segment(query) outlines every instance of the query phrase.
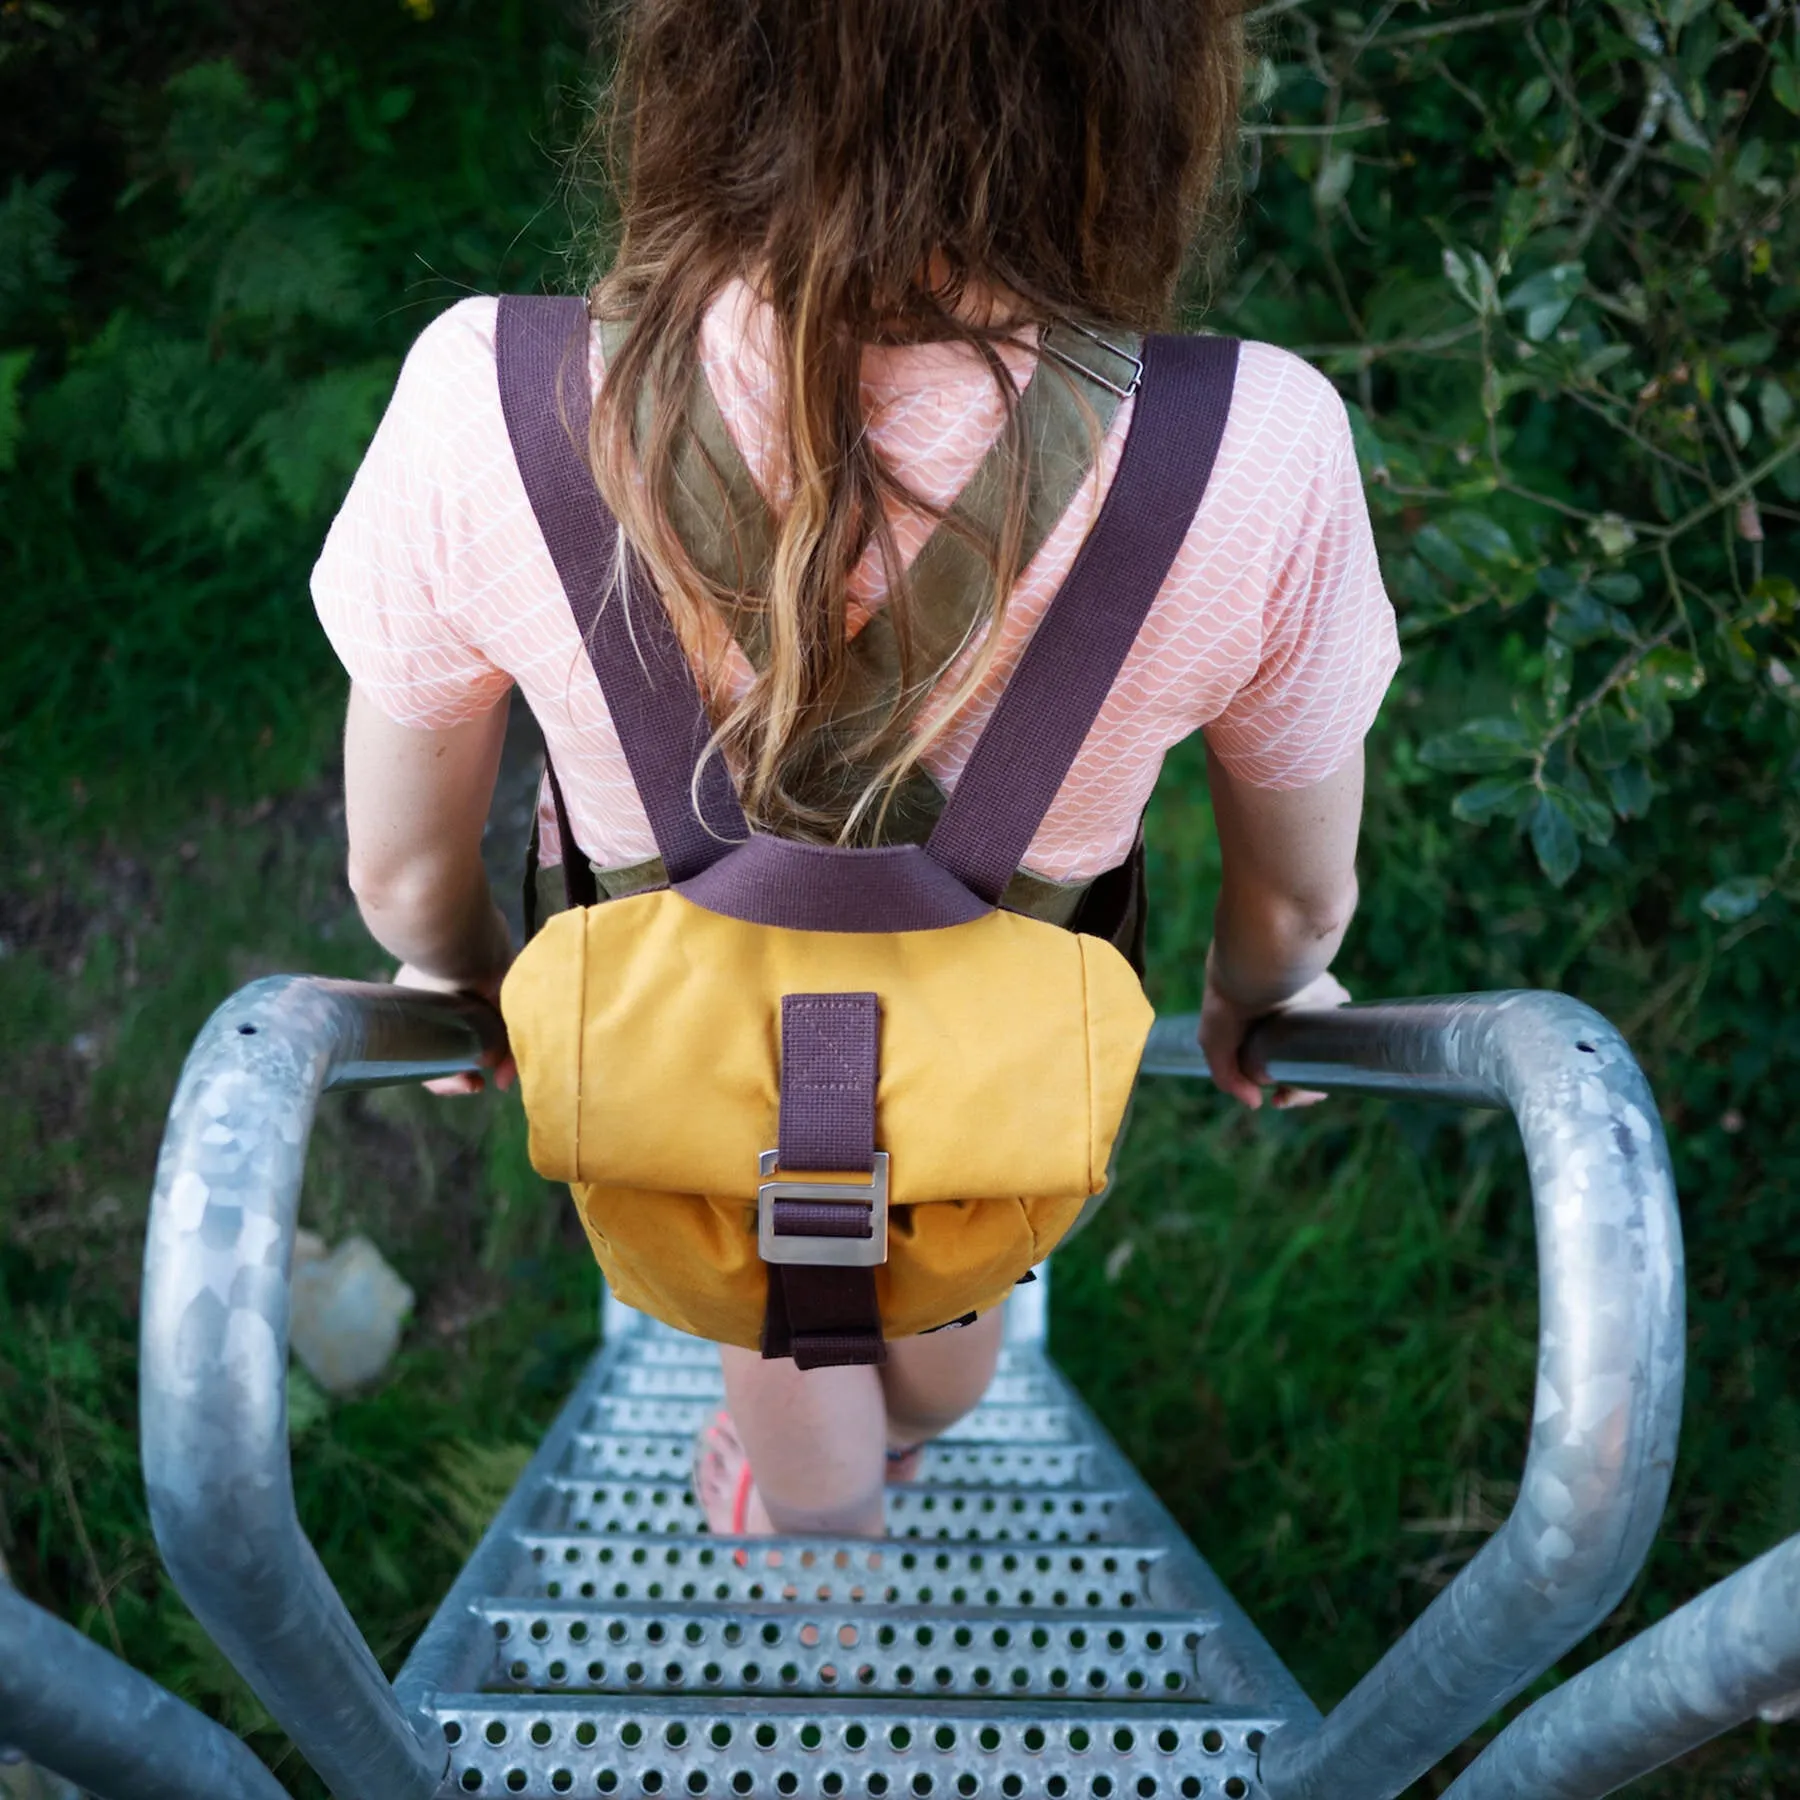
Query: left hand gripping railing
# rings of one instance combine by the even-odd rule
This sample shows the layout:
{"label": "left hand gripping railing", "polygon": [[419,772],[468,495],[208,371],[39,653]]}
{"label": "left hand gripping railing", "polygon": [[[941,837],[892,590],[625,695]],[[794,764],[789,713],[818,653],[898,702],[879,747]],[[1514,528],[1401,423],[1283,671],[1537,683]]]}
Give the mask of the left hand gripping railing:
{"label": "left hand gripping railing", "polygon": [[140,1365],[142,1452],[153,1530],[172,1577],[193,1612],[332,1791],[346,1800],[423,1800],[437,1791],[448,1757],[435,1723],[407,1718],[299,1526],[292,1492],[285,1405],[291,1258],[308,1139],[317,1096],[328,1090],[426,1077],[477,1068],[499,1043],[499,1019],[479,1002],[368,984],[275,977],[252,983],[224,1004],[203,1029],[183,1069],[162,1145],[145,1252]]}
{"label": "left hand gripping railing", "polygon": [[[1520,992],[1377,1004],[1275,1016],[1255,1029],[1247,1059],[1265,1079],[1294,1085],[1505,1108],[1513,1113],[1525,1148],[1537,1229],[1540,1291],[1537,1383],[1528,1454],[1517,1503],[1502,1526],[1352,1692],[1320,1723],[1292,1723],[1270,1734],[1259,1761],[1262,1783],[1272,1800],[1391,1800],[1598,1624],[1617,1605],[1643,1561],[1663,1511],[1674,1462],[1682,1394],[1684,1307],[1681,1238],[1667,1147],[1649,1088],[1617,1030],[1590,1008],[1561,994]],[[1159,1021],[1146,1056],[1146,1072],[1204,1074],[1192,1019]]]}

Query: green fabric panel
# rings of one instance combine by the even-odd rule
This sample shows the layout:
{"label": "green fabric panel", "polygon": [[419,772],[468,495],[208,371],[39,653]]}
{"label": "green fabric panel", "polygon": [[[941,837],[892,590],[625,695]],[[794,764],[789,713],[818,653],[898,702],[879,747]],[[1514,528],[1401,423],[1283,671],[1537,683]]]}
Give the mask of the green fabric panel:
{"label": "green fabric panel", "polygon": [[[769,510],[729,434],[704,374],[697,371],[687,411],[675,437],[669,508],[670,524],[699,572],[717,587],[736,593],[766,591],[773,554],[774,530]],[[630,321],[608,320],[599,325],[606,366],[612,367],[631,329]],[[638,396],[633,439],[641,449],[650,431],[653,407],[648,387]]]}
{"label": "green fabric panel", "polygon": [[[1018,565],[1027,566],[1076,495],[1128,387],[1135,383],[1141,339],[1121,333],[1115,346],[1073,327],[1054,325],[1042,331],[1040,358],[1019,401],[1019,423],[1027,455],[1028,498]],[[670,522],[698,570],[717,586],[735,592],[766,593],[774,547],[774,523],[702,373],[697,374],[685,424],[675,443]],[[999,540],[1013,481],[1006,434],[996,439],[911,565],[920,667],[939,668],[965,643],[987,608],[994,576],[981,546]],[[869,620],[850,642],[850,677],[833,721],[882,718],[898,697],[899,651],[892,620],[882,611]],[[759,614],[749,610],[736,622],[739,645],[755,669],[767,667],[767,639]],[[629,334],[629,321],[605,321],[600,329],[608,367]],[[635,430],[640,444],[648,434],[651,406],[648,390],[639,400]]]}
{"label": "green fabric panel", "polygon": [[[1062,927],[1069,925],[1089,887],[1088,883],[1058,883],[1022,870],[1014,877],[1002,897],[1001,907]],[[604,900],[617,899],[666,886],[666,873],[659,856],[641,862],[612,868],[594,867],[594,874]],[[552,865],[535,872],[538,923],[568,908],[561,867]],[[899,838],[884,834],[885,842],[922,841],[922,835]]]}
{"label": "green fabric panel", "polygon": [[[1122,372],[1117,355],[1066,329],[1050,328],[1043,335],[1043,351],[1019,402],[1019,423],[1026,451],[1027,502],[1018,567],[1027,566],[1079,491],[1121,400],[1110,375]],[[990,609],[994,576],[983,546],[998,542],[1012,490],[1014,469],[1005,433],[993,443],[909,569],[916,634],[914,667],[935,670],[952,660]],[[851,642],[850,678],[834,712],[834,723],[880,722],[899,699],[900,661],[898,640],[891,615],[885,609],[869,619]],[[1090,371],[1082,357],[1099,349]]]}

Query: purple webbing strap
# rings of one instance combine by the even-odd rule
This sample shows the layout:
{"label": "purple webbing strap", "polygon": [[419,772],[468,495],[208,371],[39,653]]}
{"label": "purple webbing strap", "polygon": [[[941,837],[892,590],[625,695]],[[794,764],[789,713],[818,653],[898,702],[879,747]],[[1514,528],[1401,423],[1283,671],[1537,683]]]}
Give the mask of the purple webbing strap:
{"label": "purple webbing strap", "polygon": [[1094,724],[1194,521],[1213,467],[1230,408],[1239,348],[1234,338],[1154,336],[1143,343],[1143,373],[1121,461],[1096,523],[1037,629],[963,771],[926,847],[929,857],[993,905],[1023,862],[1032,840]]}
{"label": "purple webbing strap", "polygon": [[879,1029],[879,997],[872,993],[790,993],[782,998],[778,1163],[783,1172],[871,1171],[873,1164]]}
{"label": "purple webbing strap", "polygon": [[[701,761],[711,730],[694,675],[640,558],[626,547],[623,584],[617,583],[620,531],[596,487],[584,450],[592,404],[588,370],[589,318],[580,298],[503,296],[499,301],[497,359],[500,396],[512,448],[532,508],[580,631],[671,882],[695,876],[750,834],[722,758],[715,754]],[[564,844],[565,860],[579,853],[573,844]]]}
{"label": "purple webbing strap", "polygon": [[[785,994],[782,1003],[778,1163],[781,1171],[850,1173],[874,1168],[880,1013],[878,995],[862,993]],[[764,1357],[792,1357],[799,1368],[876,1364],[886,1361],[873,1268],[777,1263],[768,1266],[768,1299],[762,1346]],[[775,1199],[772,1225],[777,1236],[867,1238],[872,1235],[872,1207],[855,1201]]]}

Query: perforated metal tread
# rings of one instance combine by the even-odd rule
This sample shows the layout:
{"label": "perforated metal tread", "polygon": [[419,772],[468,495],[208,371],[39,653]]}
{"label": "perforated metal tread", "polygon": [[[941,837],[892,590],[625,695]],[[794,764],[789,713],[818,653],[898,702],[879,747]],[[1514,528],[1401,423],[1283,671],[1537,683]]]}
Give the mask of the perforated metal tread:
{"label": "perforated metal tread", "polygon": [[932,1800],[1250,1798],[1261,1736],[1310,1705],[1047,1358],[1040,1342],[1011,1342],[984,1404],[926,1453],[917,1483],[890,1489],[887,1540],[735,1539],[706,1534],[687,1481],[693,1434],[718,1406],[720,1381],[712,1347],[637,1320],[596,1361],[401,1675],[400,1695],[441,1721],[450,1758],[443,1794],[763,1796]]}

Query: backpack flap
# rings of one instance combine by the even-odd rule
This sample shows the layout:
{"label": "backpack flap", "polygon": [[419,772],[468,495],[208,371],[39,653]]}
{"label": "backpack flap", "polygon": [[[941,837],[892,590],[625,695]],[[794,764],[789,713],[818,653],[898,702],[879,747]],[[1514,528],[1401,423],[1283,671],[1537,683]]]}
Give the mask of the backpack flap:
{"label": "backpack flap", "polygon": [[782,1003],[791,996],[874,994],[879,1020],[874,1144],[887,1155],[890,1255],[874,1276],[888,1335],[907,1335],[993,1304],[1064,1235],[1087,1197],[1101,1189],[1153,1012],[1127,962],[1111,945],[1003,911],[937,930],[883,933],[785,930],[713,912],[668,889],[556,916],[517,960],[502,995],[539,1173],[574,1184],[585,1225],[620,1297],[700,1334],[749,1345],[758,1342],[767,1283],[756,1235],[763,1158],[782,1138]]}

